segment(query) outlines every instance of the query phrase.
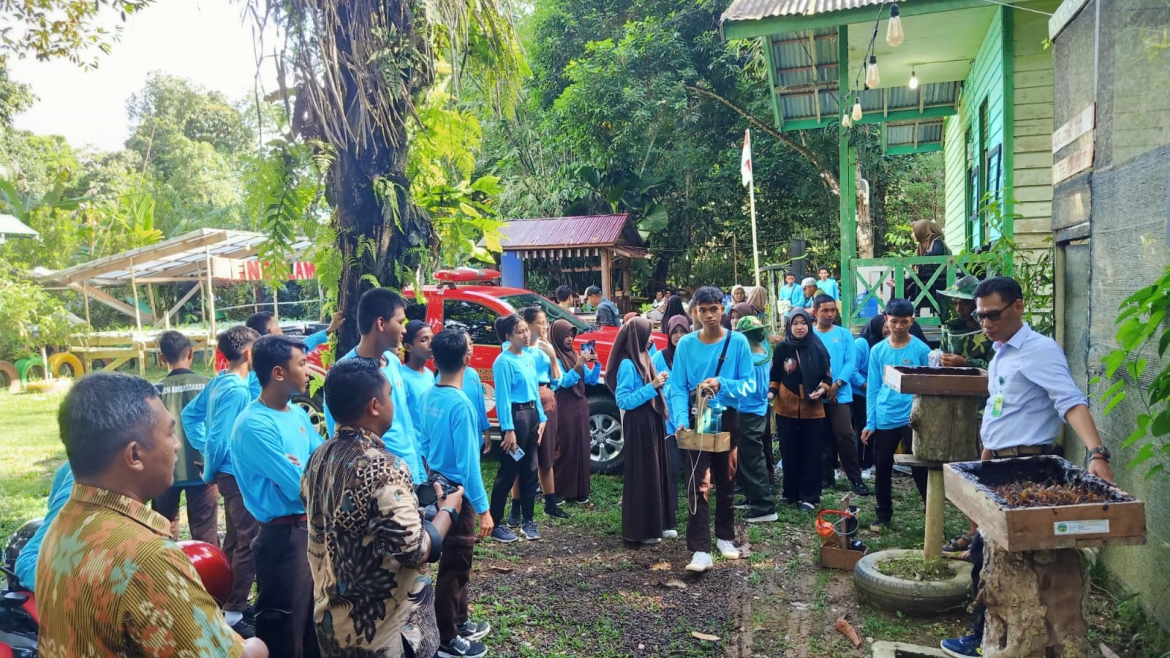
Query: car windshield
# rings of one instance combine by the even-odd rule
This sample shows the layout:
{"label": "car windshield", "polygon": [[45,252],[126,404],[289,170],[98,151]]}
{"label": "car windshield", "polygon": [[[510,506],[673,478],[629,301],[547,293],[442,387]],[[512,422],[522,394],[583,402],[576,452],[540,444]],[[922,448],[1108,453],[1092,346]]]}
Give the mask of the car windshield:
{"label": "car windshield", "polygon": [[536,306],[542,308],[548,317],[550,325],[557,320],[563,319],[571,323],[577,330],[579,335],[593,330],[594,328],[551,301],[539,295],[532,293],[524,293],[504,296],[499,298],[512,307],[513,311],[517,311],[522,308]]}

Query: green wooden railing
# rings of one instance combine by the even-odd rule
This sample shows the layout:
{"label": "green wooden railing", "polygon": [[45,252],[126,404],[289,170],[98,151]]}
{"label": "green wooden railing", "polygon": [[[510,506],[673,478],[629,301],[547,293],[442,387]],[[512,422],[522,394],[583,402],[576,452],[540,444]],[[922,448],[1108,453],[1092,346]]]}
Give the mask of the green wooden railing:
{"label": "green wooden railing", "polygon": [[[872,300],[877,299],[879,312],[885,312],[886,298],[905,298],[907,283],[912,283],[917,290],[910,301],[917,309],[920,305],[930,310],[932,315],[918,317],[917,322],[924,326],[936,326],[941,324],[945,309],[950,303],[945,297],[940,299],[932,293],[932,288],[948,289],[959,278],[971,273],[969,269],[972,264],[968,256],[925,256],[919,257],[852,259],[848,260],[848,275],[842,278],[842,314],[849,326],[864,325],[870,319],[858,315]],[[871,288],[859,269],[865,267],[878,267],[878,284]],[[919,276],[918,267],[923,265],[939,265],[931,275]],[[886,281],[891,278],[894,283],[892,297]]]}

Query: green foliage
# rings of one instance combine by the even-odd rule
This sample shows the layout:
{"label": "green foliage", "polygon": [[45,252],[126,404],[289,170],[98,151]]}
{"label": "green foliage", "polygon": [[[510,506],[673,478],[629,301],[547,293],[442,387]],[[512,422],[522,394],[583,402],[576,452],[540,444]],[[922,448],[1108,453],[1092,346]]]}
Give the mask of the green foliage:
{"label": "green foliage", "polygon": [[132,14],[148,6],[154,0],[3,0],[0,4],[0,23],[6,26],[0,33],[0,48],[21,57],[34,56],[39,59],[65,58],[74,63],[97,67],[97,54],[91,59],[85,59],[93,49],[109,54],[112,42],[119,38],[122,27],[118,26],[111,30],[102,24],[110,13],[118,12],[123,22]]}
{"label": "green foliage", "polygon": [[[1000,201],[986,194],[981,203],[981,210],[988,218],[992,234],[997,236],[985,252],[965,254],[969,259],[968,269],[978,274],[990,276],[1011,276],[1020,284],[1025,302],[1023,319],[1036,331],[1048,336],[1053,336],[1055,332],[1054,302],[1055,298],[1054,275],[1051,246],[1041,249],[1024,249],[1014,238],[1003,231],[1006,218],[1018,219],[1019,215],[1005,215]],[[1050,238],[1045,242],[1051,244]]]}
{"label": "green foliage", "polygon": [[1135,418],[1134,430],[1121,446],[1134,452],[1128,468],[1144,470],[1147,478],[1163,472],[1170,463],[1170,361],[1151,376],[1146,372],[1155,351],[1161,361],[1170,345],[1170,333],[1167,329],[1166,317],[1170,309],[1170,266],[1155,282],[1138,290],[1121,303],[1116,321],[1117,328],[1115,336],[1118,346],[1103,359],[1105,370],[1103,378],[1094,379],[1092,383],[1105,383],[1109,386],[1098,396],[1105,404],[1105,414],[1112,413],[1128,396],[1127,389],[1139,393],[1136,397],[1146,409]]}
{"label": "green foliage", "polygon": [[71,331],[71,326],[64,307],[59,300],[33,283],[18,278],[8,266],[0,266],[0,327],[5,328],[0,333],[0,354],[12,361],[24,356],[40,356],[40,347],[47,345],[57,345],[65,343]]}

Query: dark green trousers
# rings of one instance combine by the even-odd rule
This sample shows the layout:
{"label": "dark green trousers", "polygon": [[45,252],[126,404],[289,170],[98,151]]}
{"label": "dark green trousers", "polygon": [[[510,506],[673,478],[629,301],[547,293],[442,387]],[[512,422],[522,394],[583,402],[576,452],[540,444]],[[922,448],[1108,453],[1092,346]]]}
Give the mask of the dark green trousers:
{"label": "dark green trousers", "polygon": [[770,468],[763,443],[771,437],[765,437],[766,427],[766,416],[742,413],[738,413],[739,448],[739,471],[750,510],[748,515],[752,517],[764,516],[775,512],[771,483],[768,475]]}

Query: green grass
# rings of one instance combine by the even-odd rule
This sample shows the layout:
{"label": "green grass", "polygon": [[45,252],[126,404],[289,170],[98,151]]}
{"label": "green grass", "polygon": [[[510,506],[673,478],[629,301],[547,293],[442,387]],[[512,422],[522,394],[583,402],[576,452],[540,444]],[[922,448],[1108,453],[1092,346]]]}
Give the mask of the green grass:
{"label": "green grass", "polygon": [[14,394],[0,391],[0,469],[0,545],[6,544],[9,535],[27,520],[43,516],[53,473],[65,459],[64,449],[58,438],[56,412],[61,398],[61,394]]}

